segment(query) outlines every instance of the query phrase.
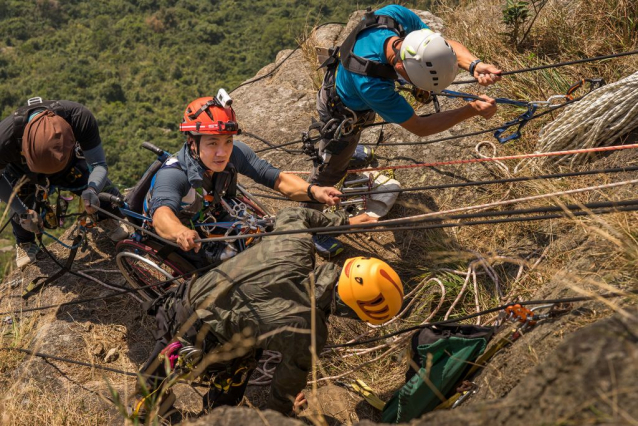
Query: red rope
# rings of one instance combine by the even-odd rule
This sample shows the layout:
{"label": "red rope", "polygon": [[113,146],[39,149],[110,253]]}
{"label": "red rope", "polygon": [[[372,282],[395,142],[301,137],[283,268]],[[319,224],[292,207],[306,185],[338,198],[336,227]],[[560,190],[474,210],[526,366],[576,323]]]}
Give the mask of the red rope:
{"label": "red rope", "polygon": [[[347,170],[347,173],[352,173],[376,171],[406,169],[426,167],[435,167],[447,165],[463,164],[498,161],[555,156],[610,151],[638,148],[638,144],[631,144],[629,145],[613,146],[573,150],[526,154],[499,157],[466,159],[464,160],[456,160],[428,163],[422,163],[410,165],[401,165],[362,169]],[[285,171],[285,173],[296,174],[309,174],[309,171]]]}

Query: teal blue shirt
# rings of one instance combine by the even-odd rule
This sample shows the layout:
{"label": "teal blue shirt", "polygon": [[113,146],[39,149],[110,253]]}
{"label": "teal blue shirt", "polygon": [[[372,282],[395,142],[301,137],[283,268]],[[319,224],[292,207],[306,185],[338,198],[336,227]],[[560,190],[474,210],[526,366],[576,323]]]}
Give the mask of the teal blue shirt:
{"label": "teal blue shirt", "polygon": [[[351,73],[339,65],[336,80],[337,92],[345,105],[354,111],[375,110],[386,122],[402,123],[408,120],[414,114],[414,110],[404,98],[396,92],[394,80],[372,77]],[[355,54],[361,57],[383,63],[387,63],[384,50],[384,44],[387,39],[397,35],[394,31],[382,28],[373,28],[360,33],[353,49]],[[404,27],[406,33],[429,28],[415,13],[402,6],[390,5],[376,11],[375,15],[386,15],[391,17]]]}

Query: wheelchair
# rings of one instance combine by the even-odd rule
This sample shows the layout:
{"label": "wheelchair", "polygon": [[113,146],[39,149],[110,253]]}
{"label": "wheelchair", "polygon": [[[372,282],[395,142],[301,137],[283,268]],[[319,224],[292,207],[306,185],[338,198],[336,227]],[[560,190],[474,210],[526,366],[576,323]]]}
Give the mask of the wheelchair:
{"label": "wheelchair", "polygon": [[[139,295],[146,300],[152,301],[189,279],[186,274],[205,266],[213,267],[256,244],[260,241],[259,234],[273,230],[274,218],[265,207],[238,183],[236,196],[221,198],[221,203],[215,207],[215,215],[207,214],[203,221],[193,224],[202,238],[211,238],[236,235],[254,234],[254,237],[231,241],[209,242],[203,243],[199,253],[185,252],[180,249],[159,240],[149,233],[137,230],[129,238],[119,242],[116,247],[116,264],[128,283],[133,288],[146,287],[181,275],[185,277],[165,284],[140,290]],[[140,181],[123,199],[119,197],[103,193],[99,195],[100,199],[107,201],[118,207],[121,213],[132,223],[153,232],[150,226],[151,218],[143,213],[140,193],[145,195],[150,187],[150,180],[170,155],[161,149],[145,141],[142,146],[156,154],[158,158],[149,168]],[[223,222],[215,217],[223,217]]]}

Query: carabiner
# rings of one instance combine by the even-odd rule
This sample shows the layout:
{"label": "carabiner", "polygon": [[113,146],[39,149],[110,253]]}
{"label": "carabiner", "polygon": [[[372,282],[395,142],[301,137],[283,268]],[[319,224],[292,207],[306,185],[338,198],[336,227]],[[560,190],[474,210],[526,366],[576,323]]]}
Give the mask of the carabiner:
{"label": "carabiner", "polygon": [[593,78],[591,79],[582,79],[571,86],[567,91],[565,97],[570,101],[575,100],[574,94],[576,91],[583,87],[585,83],[589,83],[589,89],[587,94],[598,88],[599,88],[606,84],[605,80],[602,78]]}
{"label": "carabiner", "polygon": [[[535,111],[536,113],[537,106],[533,104],[528,104],[528,110],[520,116],[513,120],[505,123],[503,126],[494,132],[494,136],[498,141],[499,143],[503,144],[511,140],[517,139],[521,137],[521,131],[522,129],[534,115]],[[515,132],[506,136],[500,136],[505,133],[510,127],[518,125],[518,126]]]}

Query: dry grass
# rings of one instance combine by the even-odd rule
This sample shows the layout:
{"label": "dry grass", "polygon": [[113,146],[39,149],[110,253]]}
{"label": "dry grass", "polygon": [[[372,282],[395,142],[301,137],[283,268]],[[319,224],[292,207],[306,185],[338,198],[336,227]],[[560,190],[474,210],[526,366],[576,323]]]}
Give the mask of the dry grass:
{"label": "dry grass", "polygon": [[[616,288],[636,288],[636,233],[631,225],[638,217],[636,212],[565,220],[505,224],[487,227],[468,227],[442,232],[418,232],[393,235],[395,244],[403,245],[401,267],[413,270],[409,276],[415,276],[416,269],[426,276],[435,276],[441,279],[447,291],[446,301],[440,312],[445,312],[463,284],[463,276],[449,272],[441,272],[441,268],[464,269],[478,254],[487,259],[498,274],[506,300],[531,297],[544,287],[549,291],[566,288],[577,294],[603,292]],[[480,57],[507,70],[631,50],[638,48],[638,6],[635,2],[621,1],[565,2],[551,0],[539,16],[520,52],[509,46],[501,20],[502,1],[471,2],[466,8],[442,6],[438,9],[447,25],[446,36],[460,41]],[[568,87],[580,78],[601,77],[612,82],[631,73],[638,63],[633,56],[602,62],[508,76],[498,85],[487,90],[489,95],[528,100],[542,100],[552,95],[565,93]],[[453,189],[436,192],[436,205],[443,210],[471,204],[477,204],[565,190],[622,180],[616,174],[486,187],[484,192],[467,195],[467,189]],[[393,354],[361,369],[351,376],[361,378],[373,386],[382,396],[387,397],[398,387],[405,367],[398,348]],[[519,154],[533,151],[538,133],[544,123],[555,117],[549,117],[530,123],[521,141],[499,147],[499,155]],[[329,375],[339,375],[379,355],[381,350],[358,357],[343,358],[342,354],[329,356],[322,361]],[[436,304],[438,293],[432,289],[416,306],[406,319],[372,335],[390,332],[404,326],[419,323]],[[551,204],[574,204],[611,199],[632,198],[632,187],[614,193],[589,192],[555,200]],[[352,320],[333,321],[331,341],[346,342],[369,330]],[[484,309],[497,305],[500,301],[494,294],[492,280],[484,274],[478,278],[479,304]],[[453,317],[474,312],[474,296],[469,290],[454,309]],[[423,206],[401,198],[392,213],[402,217],[401,210],[425,210]],[[521,113],[503,106],[492,123],[503,122]],[[522,174],[533,175],[552,172],[530,163]],[[622,309],[622,303],[615,301],[607,304],[610,311]],[[494,178],[507,177],[499,168],[492,168]],[[524,208],[548,204],[543,201],[515,207]],[[523,275],[517,276],[519,264],[524,266]],[[423,277],[419,276],[407,284],[408,288]],[[621,158],[616,164],[625,164]],[[609,161],[606,167],[614,167]]]}
{"label": "dry grass", "polygon": [[[441,318],[464,286],[465,276],[449,270],[466,271],[469,264],[480,257],[486,261],[498,276],[506,300],[540,295],[601,292],[619,288],[635,288],[638,262],[638,234],[635,229],[638,212],[542,222],[516,223],[487,227],[470,227],[441,231],[422,231],[375,237],[373,241],[353,236],[353,243],[382,250],[405,278],[407,291],[430,276],[439,278],[447,293],[436,319]],[[488,0],[470,3],[464,7],[439,6],[439,11],[447,25],[446,36],[461,41],[480,57],[509,70],[584,57],[636,49],[638,45],[638,3],[627,0],[601,0],[568,2],[551,0],[538,17],[525,43],[518,52],[508,44],[501,21],[502,1]],[[110,424],[116,416],[114,408],[94,403],[97,398],[90,389],[106,390],[105,381],[79,369],[69,376],[87,389],[80,391],[68,381],[62,381],[65,387],[54,390],[35,382],[24,367],[27,358],[14,352],[3,352],[0,361],[0,424]],[[550,95],[563,93],[578,78],[600,76],[612,82],[636,69],[635,56],[603,62],[512,76],[487,91],[491,95],[530,100],[545,99]],[[469,192],[464,189],[450,189],[436,193],[436,203],[441,210],[509,198],[565,190],[619,180],[618,176],[605,175],[547,182],[532,182],[486,187],[484,192]],[[331,319],[330,342],[341,343],[366,334],[371,337],[420,323],[438,304],[441,290],[432,282],[414,296],[419,299],[406,317],[383,329],[372,330],[359,322],[338,318]],[[380,397],[387,400],[401,383],[406,367],[403,346],[395,348],[379,360],[364,366],[344,379],[360,378],[373,387]],[[82,336],[84,346],[68,350],[77,359],[89,360],[96,346],[126,348],[123,336],[128,331],[109,324],[82,325],[73,323],[71,327]],[[452,313],[452,317],[474,312],[475,295],[481,308],[493,307],[501,301],[495,294],[493,281],[481,266],[477,266],[478,296],[470,285]],[[2,346],[32,348],[33,339],[40,326],[50,320],[33,314],[10,324],[1,323]],[[319,378],[342,374],[381,355],[383,350],[360,355],[351,352],[322,354],[317,373]],[[529,124],[522,141],[499,147],[499,154],[533,152],[538,132],[550,117]],[[552,201],[558,205],[632,197],[632,187],[610,193],[591,192]],[[354,397],[346,405],[349,419],[379,419],[380,414]],[[401,198],[391,214],[396,218],[427,210],[424,204]],[[573,325],[578,327],[634,301],[607,301],[606,310]],[[128,304],[115,303],[100,308],[100,314],[113,322]],[[317,63],[315,45],[310,41],[302,44],[303,57],[311,64]],[[132,388],[132,380],[108,376],[117,383],[123,399]],[[502,107],[494,123],[505,121],[520,112]],[[0,291],[0,306],[4,309],[12,291],[5,286]],[[523,173],[532,175],[549,172],[530,163]],[[526,354],[532,363],[541,362],[544,355],[531,350]],[[621,158],[611,156],[605,167],[628,163]],[[501,169],[493,168],[494,178],[507,176]],[[313,414],[312,421],[318,424],[325,421],[320,414]],[[318,89],[321,80],[318,72],[312,79]],[[135,365],[128,362],[120,367],[132,371]],[[44,364],[28,361],[39,369]],[[519,207],[547,204],[542,202]]]}

